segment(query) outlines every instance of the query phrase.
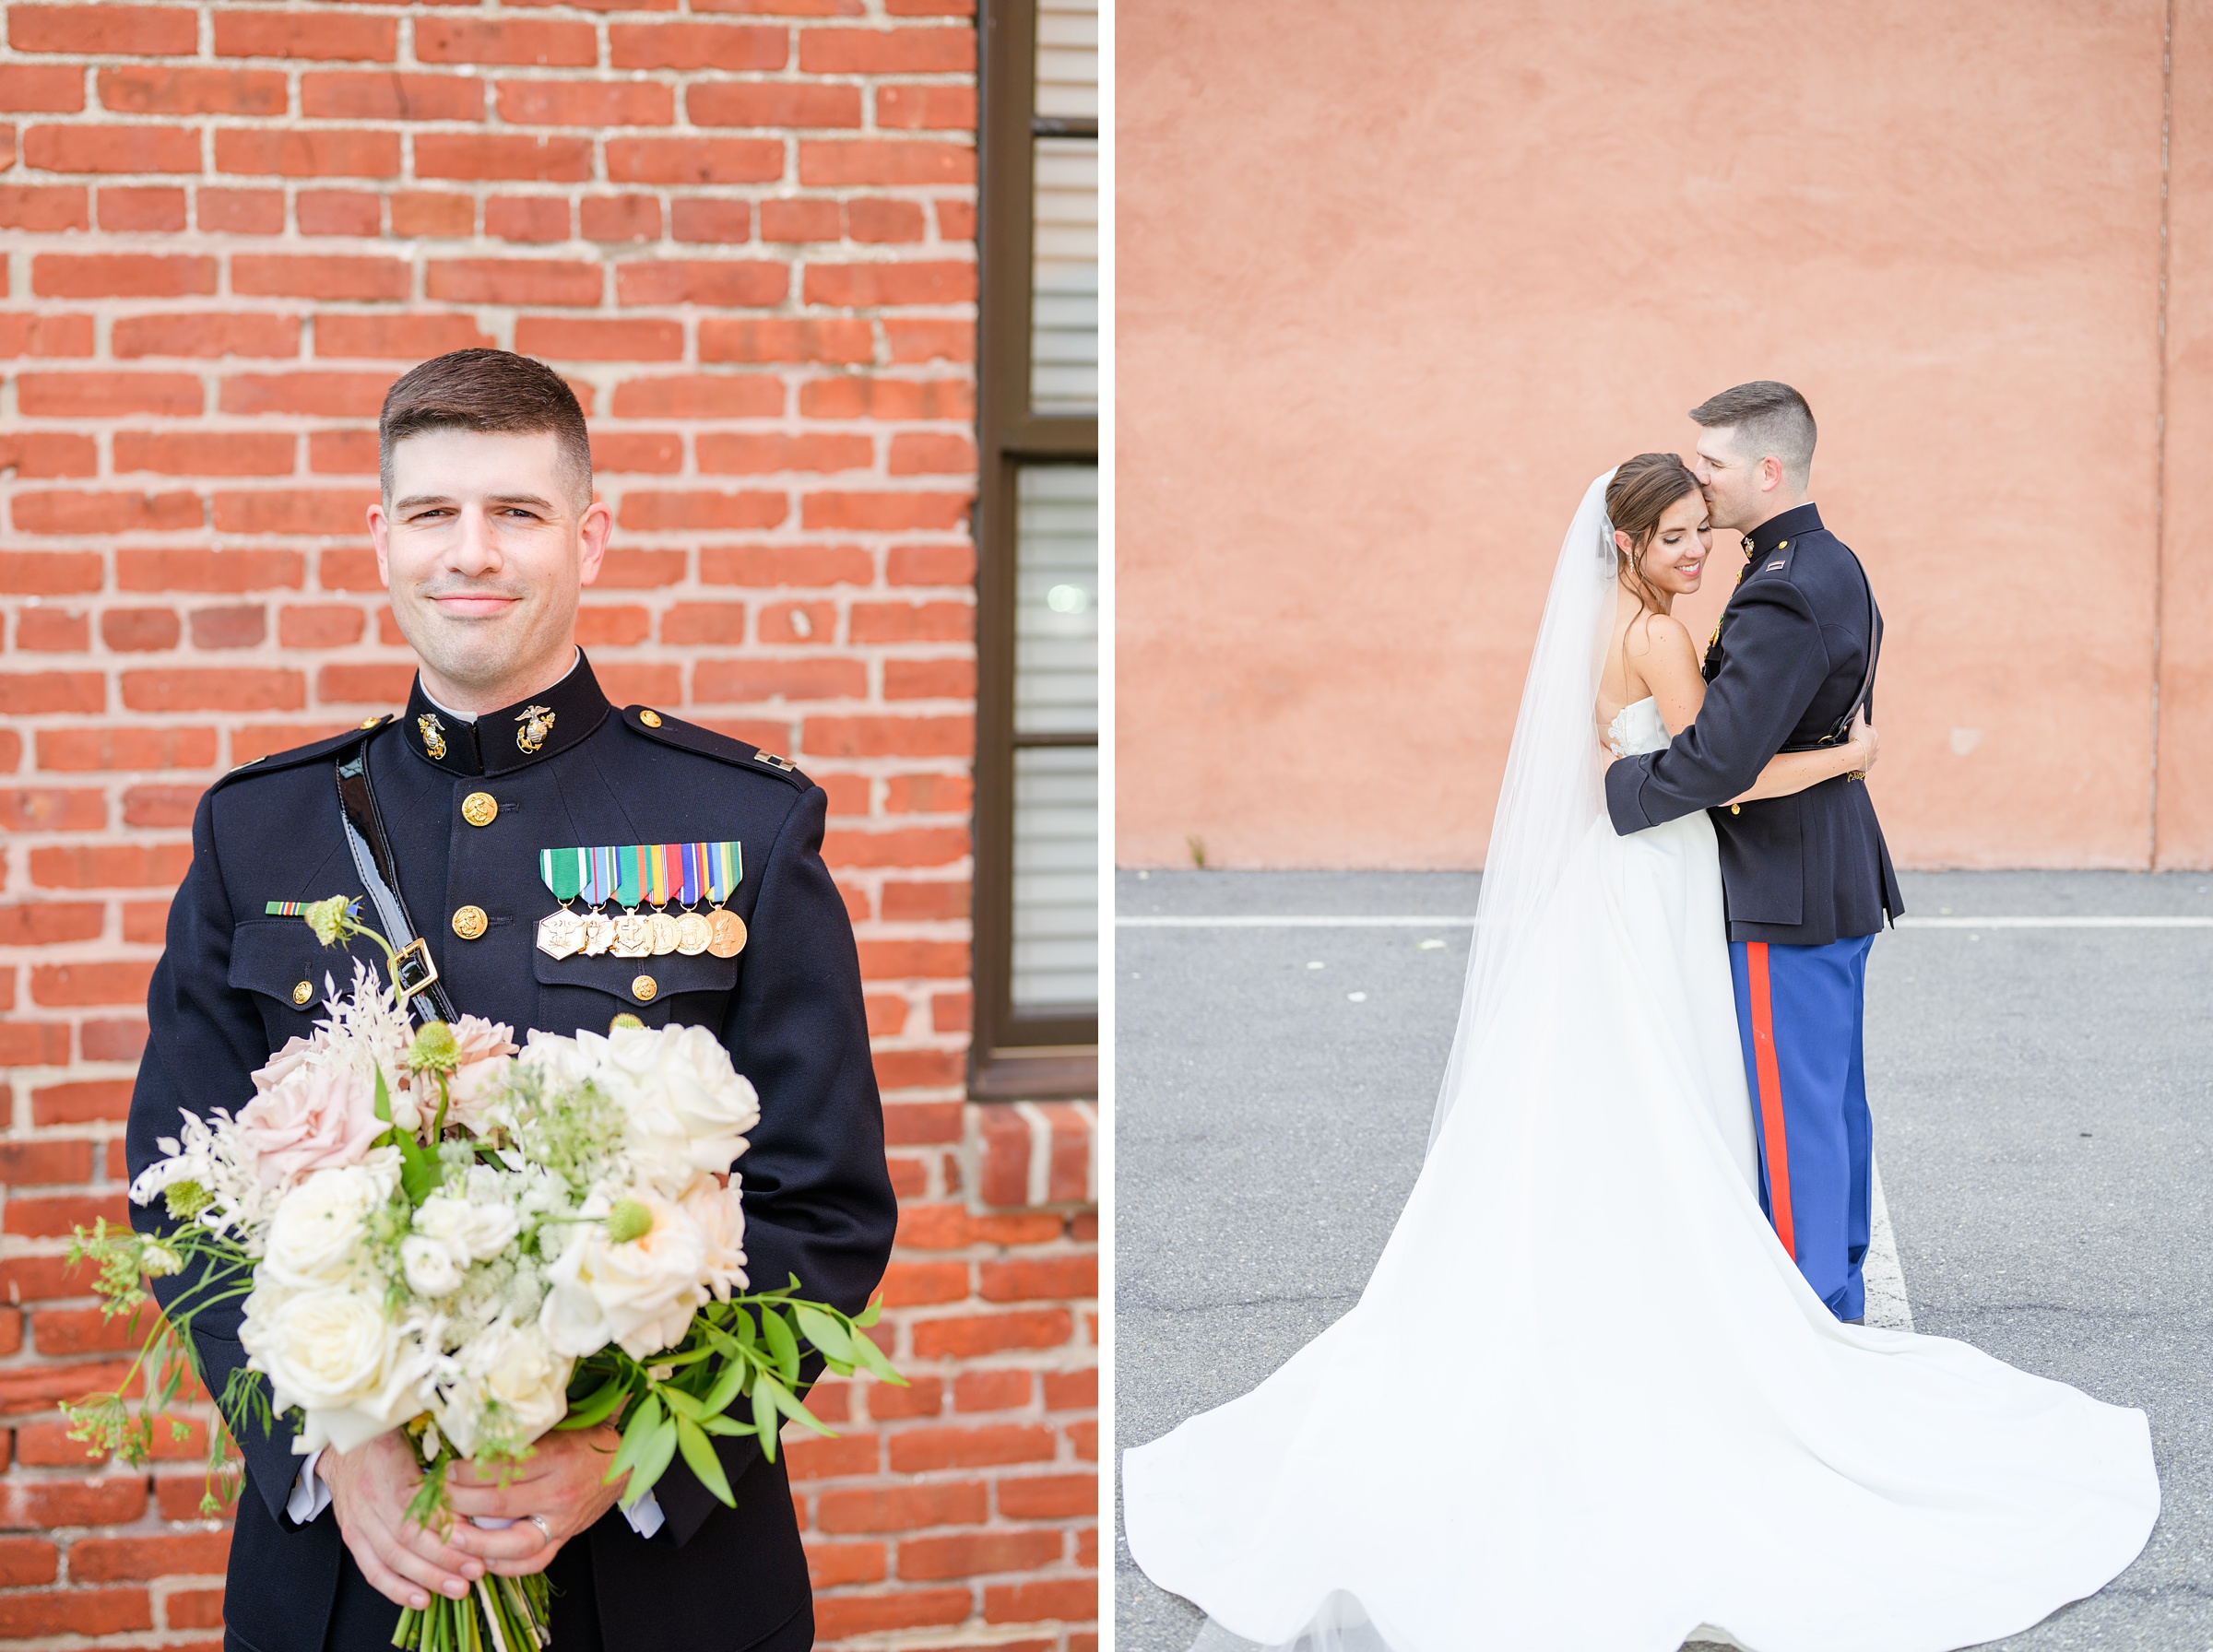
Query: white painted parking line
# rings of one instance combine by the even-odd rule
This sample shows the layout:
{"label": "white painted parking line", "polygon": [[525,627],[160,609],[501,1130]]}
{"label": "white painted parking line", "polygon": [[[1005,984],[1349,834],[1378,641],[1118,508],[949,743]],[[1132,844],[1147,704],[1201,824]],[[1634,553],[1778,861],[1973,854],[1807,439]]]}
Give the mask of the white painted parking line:
{"label": "white painted parking line", "polygon": [[[1476,921],[1472,915],[1337,914],[1221,914],[1217,915],[1132,915],[1117,917],[1116,927],[1160,929],[1472,927]],[[1994,929],[2213,928],[2213,916],[2123,915],[1997,915],[1979,917],[1908,915],[1896,921],[1899,929]]]}
{"label": "white painted parking line", "polygon": [[1894,1234],[1887,1207],[1878,1162],[1871,1161],[1871,1210],[1869,1248],[1863,1261],[1863,1275],[1865,1292],[1864,1322],[1870,1327],[1906,1331],[1913,1330],[1913,1320]]}

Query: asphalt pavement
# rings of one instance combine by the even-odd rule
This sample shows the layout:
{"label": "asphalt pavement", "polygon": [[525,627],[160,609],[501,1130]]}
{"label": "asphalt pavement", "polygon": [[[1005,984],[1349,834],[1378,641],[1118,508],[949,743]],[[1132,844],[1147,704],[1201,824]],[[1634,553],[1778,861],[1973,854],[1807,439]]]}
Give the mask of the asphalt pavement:
{"label": "asphalt pavement", "polygon": [[[1912,1324],[2149,1415],[2163,1491],[2162,1516],[2143,1555],[2102,1593],[1999,1644],[2012,1652],[2213,1652],[2213,926],[2006,926],[1985,919],[2213,918],[2213,876],[2106,873],[1942,873],[1905,877],[1910,926],[1877,940],[1869,967],[1866,1049],[1878,1160]],[[1118,875],[1116,1108],[1117,1433],[1128,1447],[1249,1389],[1355,1302],[1416,1174],[1462,988],[1478,878],[1472,874],[1128,872]],[[1184,1652],[1201,1617],[1136,1572],[1117,1519],[1118,1652]],[[1286,927],[1250,921],[1283,916],[1426,916],[1425,924]],[[1850,1557],[1840,1557],[1839,1608],[1850,1599]]]}

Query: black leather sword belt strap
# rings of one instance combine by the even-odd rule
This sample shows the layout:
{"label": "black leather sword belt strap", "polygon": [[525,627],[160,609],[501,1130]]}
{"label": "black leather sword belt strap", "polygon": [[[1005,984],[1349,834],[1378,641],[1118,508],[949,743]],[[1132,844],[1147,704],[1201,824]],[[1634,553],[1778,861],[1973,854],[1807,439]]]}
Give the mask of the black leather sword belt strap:
{"label": "black leather sword belt strap", "polygon": [[[1863,565],[1861,569],[1868,597],[1868,656],[1863,681],[1853,700],[1842,715],[1826,735],[1809,743],[1786,745],[1781,750],[1792,752],[1824,749],[1849,741],[1852,721],[1870,698],[1879,656],[1883,629],[1881,617],[1873,596],[1871,581],[1867,581]],[[1857,564],[1856,553],[1851,553]]]}
{"label": "black leather sword belt strap", "polygon": [[368,738],[338,752],[335,769],[337,793],[356,866],[388,932],[386,937],[399,955],[395,970],[396,983],[410,1008],[426,1019],[457,1020],[450,1001],[404,904],[396,865],[374,796],[368,769]]}

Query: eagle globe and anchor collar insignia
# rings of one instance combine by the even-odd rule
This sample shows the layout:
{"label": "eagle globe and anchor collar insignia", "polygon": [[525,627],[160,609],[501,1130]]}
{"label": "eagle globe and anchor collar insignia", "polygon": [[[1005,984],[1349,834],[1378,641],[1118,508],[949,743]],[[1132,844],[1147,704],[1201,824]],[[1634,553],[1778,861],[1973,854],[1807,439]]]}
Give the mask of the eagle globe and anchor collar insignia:
{"label": "eagle globe and anchor collar insignia", "polygon": [[553,727],[557,715],[552,710],[541,704],[532,704],[517,714],[515,720],[524,726],[516,730],[515,739],[518,749],[527,754],[534,754],[541,749]]}
{"label": "eagle globe and anchor collar insignia", "polygon": [[502,775],[557,755],[585,741],[606,719],[611,710],[586,657],[580,653],[574,667],[560,681],[512,705],[469,719],[442,710],[427,697],[418,676],[399,727],[407,744],[418,756],[452,775],[471,778]]}

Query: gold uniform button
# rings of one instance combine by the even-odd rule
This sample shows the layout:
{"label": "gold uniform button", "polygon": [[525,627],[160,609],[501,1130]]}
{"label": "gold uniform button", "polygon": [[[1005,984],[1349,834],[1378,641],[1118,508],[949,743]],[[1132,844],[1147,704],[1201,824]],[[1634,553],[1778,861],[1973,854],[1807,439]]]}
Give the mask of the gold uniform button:
{"label": "gold uniform button", "polygon": [[291,993],[291,998],[296,1006],[306,1006],[313,998],[313,987],[310,981],[302,980],[296,985]]}
{"label": "gold uniform button", "polygon": [[633,996],[641,1002],[650,1001],[657,994],[657,985],[653,976],[642,974],[633,979],[632,987]]}
{"label": "gold uniform button", "polygon": [[488,916],[480,907],[469,904],[457,909],[453,915],[452,927],[456,936],[466,940],[479,938],[487,931]]}
{"label": "gold uniform button", "polygon": [[1734,803],[1730,807],[1732,815],[1741,814],[1741,806]]}
{"label": "gold uniform button", "polygon": [[646,726],[657,728],[662,726],[663,718],[655,711],[646,708],[639,713],[639,721]]}
{"label": "gold uniform button", "polygon": [[375,728],[384,719],[380,716],[364,719],[358,726],[362,729]]}
{"label": "gold uniform button", "polygon": [[496,817],[499,811],[499,806],[495,798],[488,793],[479,791],[470,794],[464,801],[461,811],[465,820],[473,826],[481,827],[489,825]]}

